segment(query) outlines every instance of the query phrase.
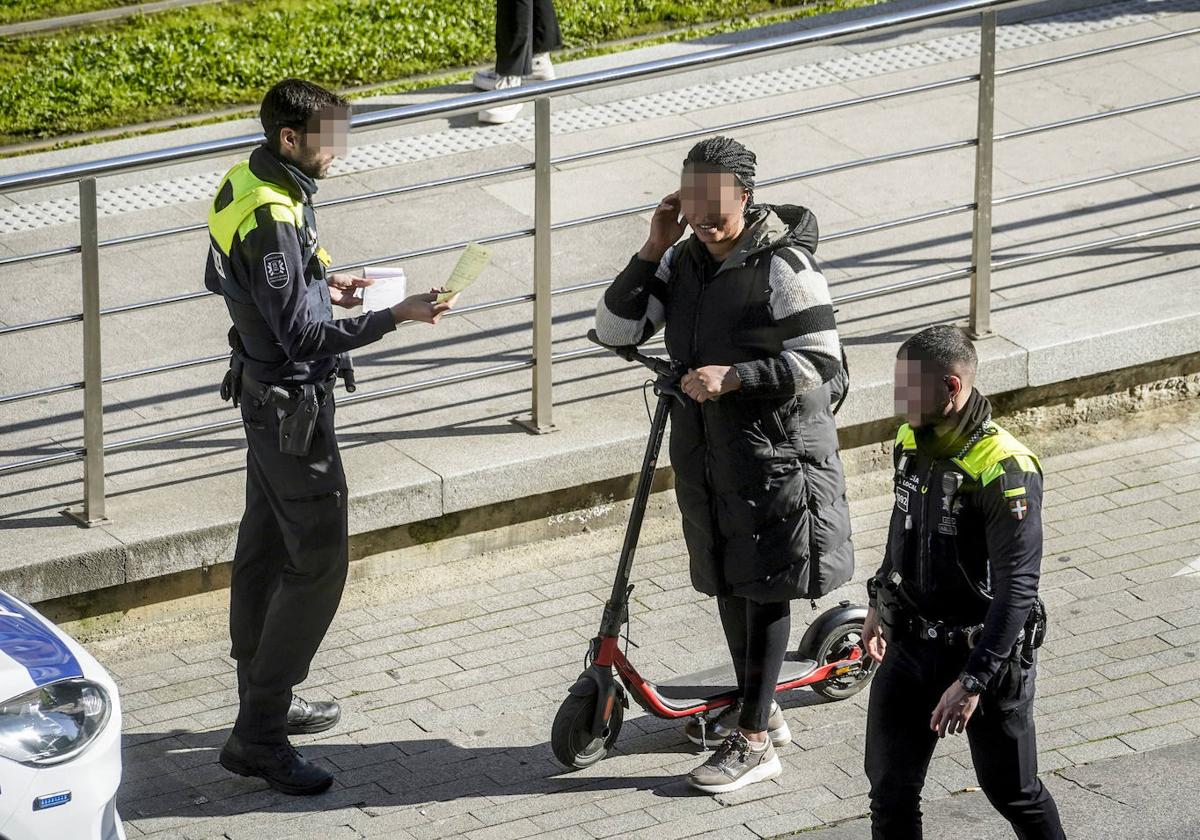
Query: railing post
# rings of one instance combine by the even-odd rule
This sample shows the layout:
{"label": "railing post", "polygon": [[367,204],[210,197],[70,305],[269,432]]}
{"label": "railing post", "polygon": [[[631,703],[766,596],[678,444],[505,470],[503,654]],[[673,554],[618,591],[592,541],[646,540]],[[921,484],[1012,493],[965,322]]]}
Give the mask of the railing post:
{"label": "railing post", "polygon": [[99,271],[99,249],[96,181],[93,176],[79,180],[80,235],[82,279],[84,406],[83,416],[85,456],[82,506],[63,512],[85,527],[91,527],[106,521],[105,508],[105,481],[103,461],[103,415]]}
{"label": "railing post", "polygon": [[994,10],[981,13],[980,36],[980,76],[978,94],[977,142],[974,193],[975,208],[973,221],[971,293],[968,331],[972,338],[982,338],[991,334],[991,287],[994,111],[995,97],[995,48],[996,16]]}
{"label": "railing post", "polygon": [[540,434],[554,431],[553,417],[552,370],[551,223],[551,100],[547,97],[535,99],[534,238],[534,293],[533,336],[532,419],[521,423],[530,431]]}

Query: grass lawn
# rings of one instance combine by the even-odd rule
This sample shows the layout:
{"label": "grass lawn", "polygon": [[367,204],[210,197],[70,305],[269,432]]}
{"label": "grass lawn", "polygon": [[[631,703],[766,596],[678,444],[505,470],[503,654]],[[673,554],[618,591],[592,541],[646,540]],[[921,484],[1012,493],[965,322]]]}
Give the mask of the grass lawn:
{"label": "grass lawn", "polygon": [[58,17],[104,9],[135,4],[138,0],[4,0],[0,5],[0,24],[4,24]]}
{"label": "grass lawn", "polygon": [[[493,54],[494,3],[486,0],[249,0],[245,2],[193,7],[55,35],[0,40],[0,144],[48,138],[257,103],[265,89],[284,76],[302,76],[336,89],[405,79],[410,76],[486,62]],[[795,7],[797,0],[559,0],[556,4],[567,50],[604,51],[603,42],[716,20],[724,30],[748,26],[747,15]],[[871,4],[879,0],[832,0],[815,4],[788,17]]]}

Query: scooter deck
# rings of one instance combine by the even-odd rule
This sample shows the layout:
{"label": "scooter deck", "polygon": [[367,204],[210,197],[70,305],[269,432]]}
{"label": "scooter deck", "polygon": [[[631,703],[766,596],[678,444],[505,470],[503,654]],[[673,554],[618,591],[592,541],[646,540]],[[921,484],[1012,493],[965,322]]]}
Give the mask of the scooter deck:
{"label": "scooter deck", "polygon": [[[734,666],[730,663],[703,671],[679,676],[654,684],[659,697],[670,705],[686,708],[694,704],[738,691]],[[785,660],[778,681],[780,685],[803,679],[817,669],[817,662],[805,659]]]}

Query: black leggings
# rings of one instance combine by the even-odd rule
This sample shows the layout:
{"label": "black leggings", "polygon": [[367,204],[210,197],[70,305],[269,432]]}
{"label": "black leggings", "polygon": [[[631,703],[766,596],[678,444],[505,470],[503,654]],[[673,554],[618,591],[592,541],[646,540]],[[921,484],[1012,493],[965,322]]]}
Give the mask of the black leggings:
{"label": "black leggings", "polygon": [[739,723],[740,728],[755,732],[766,731],[771,705],[790,638],[790,602],[757,603],[741,597],[727,596],[718,598],[719,613],[736,672],[738,685],[743,700]]}

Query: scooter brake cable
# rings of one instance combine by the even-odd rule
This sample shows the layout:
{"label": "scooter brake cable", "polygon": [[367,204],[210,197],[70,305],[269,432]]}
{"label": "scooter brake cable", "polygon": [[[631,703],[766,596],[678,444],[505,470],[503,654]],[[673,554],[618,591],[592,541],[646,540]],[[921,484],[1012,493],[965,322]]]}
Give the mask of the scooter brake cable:
{"label": "scooter brake cable", "polygon": [[643,384],[643,396],[648,419],[653,423],[653,417],[650,408],[647,392],[647,388],[651,388],[654,384],[654,380],[646,380]]}

